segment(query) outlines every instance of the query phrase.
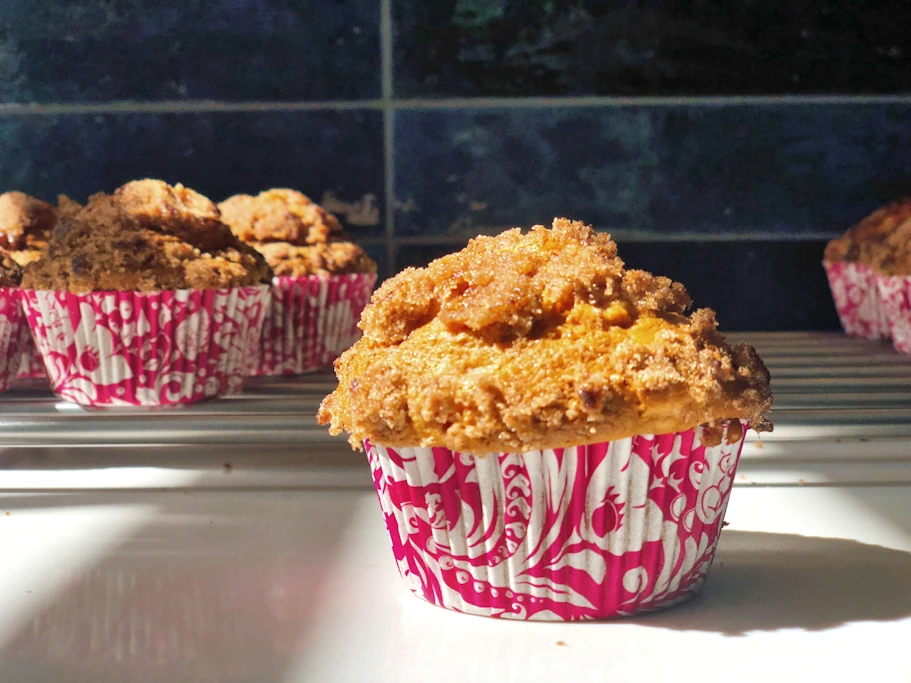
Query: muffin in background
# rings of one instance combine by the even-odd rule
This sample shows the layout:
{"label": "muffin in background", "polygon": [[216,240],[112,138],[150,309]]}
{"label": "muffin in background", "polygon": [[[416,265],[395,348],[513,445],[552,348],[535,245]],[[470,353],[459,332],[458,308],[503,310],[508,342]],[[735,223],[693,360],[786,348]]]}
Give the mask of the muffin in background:
{"label": "muffin in background", "polygon": [[287,189],[272,189],[253,196],[242,194],[228,198],[219,205],[223,219],[237,236],[263,254],[275,275],[272,284],[272,306],[264,326],[259,359],[253,373],[259,375],[292,375],[327,367],[360,336],[357,321],[376,281],[376,264],[361,247],[345,239],[340,221],[300,192]]}
{"label": "muffin in background", "polygon": [[[10,191],[0,195],[0,248],[9,250],[10,257],[23,267],[39,259],[46,248],[49,237],[60,216],[70,214],[81,208],[79,204],[65,195],[59,195],[57,207],[18,191]],[[46,377],[43,361],[34,344],[28,327],[24,324],[20,341],[21,355],[20,365],[16,374],[17,379],[29,379]]]}
{"label": "muffin in background", "polygon": [[32,332],[44,360],[53,389],[64,398],[86,405],[164,405],[188,402],[241,390],[266,310],[271,271],[260,254],[238,240],[221,221],[216,205],[205,197],[181,185],[171,186],[157,179],[128,182],[111,194],[95,193],[82,208],[61,217],[50,238],[45,255],[25,268],[22,298]]}
{"label": "muffin in background", "polygon": [[911,250],[911,198],[905,198],[881,208],[852,227],[843,235],[830,241],[825,250],[824,265],[842,326],[846,333],[870,339],[891,339],[896,349],[911,353]]}
{"label": "muffin in background", "polygon": [[20,304],[20,286],[22,275],[22,269],[7,250],[0,249],[0,392],[5,391],[18,372],[23,338],[22,329],[27,327]]}
{"label": "muffin in background", "polygon": [[541,226],[473,239],[465,249],[389,279],[375,292],[360,321],[364,336],[335,363],[339,387],[322,402],[317,419],[334,433],[348,432],[353,447],[365,446],[399,570],[412,592],[437,605],[473,614],[517,619],[576,620],[622,616],[670,605],[695,593],[707,575],[718,539],[746,429],[771,430],[763,415],[773,406],[768,373],[754,349],[744,344],[729,345],[717,330],[713,310],[686,311],[692,304],[682,284],[644,272],[626,269],[611,238],[581,223],[557,218],[551,230]]}

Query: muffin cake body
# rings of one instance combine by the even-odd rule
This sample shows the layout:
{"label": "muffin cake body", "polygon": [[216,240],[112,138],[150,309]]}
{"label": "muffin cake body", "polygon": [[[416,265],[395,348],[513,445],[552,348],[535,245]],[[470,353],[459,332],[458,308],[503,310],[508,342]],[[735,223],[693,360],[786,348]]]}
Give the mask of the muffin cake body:
{"label": "muffin cake body", "polygon": [[261,255],[238,239],[220,219],[218,208],[205,197],[181,185],[171,186],[157,179],[130,182],[110,194],[94,194],[85,206],[60,216],[41,259],[25,267],[23,301],[53,387],[64,398],[91,405],[167,405],[239,391],[250,363],[267,304],[271,271]]}
{"label": "muffin cake body", "polygon": [[299,192],[286,189],[272,189],[255,196],[236,195],[219,204],[223,218],[239,238],[252,245],[264,256],[274,272],[272,309],[264,327],[260,360],[254,372],[259,375],[297,374],[329,366],[341,351],[349,347],[359,336],[356,323],[376,281],[376,264],[361,247],[345,239],[340,221]]}
{"label": "muffin cake body", "polygon": [[717,331],[713,312],[704,308],[687,315],[690,300],[681,284],[640,271],[625,269],[610,238],[576,222],[558,218],[550,230],[541,226],[473,239],[463,251],[439,259],[423,269],[407,269],[380,287],[361,317],[363,337],[335,363],[340,386],[324,400],[317,419],[334,433],[349,432],[353,446],[365,445],[399,570],[412,592],[437,605],[473,614],[523,619],[568,620],[615,617],[665,607],[694,594],[705,579],[714,554],[746,428],[772,429],[763,416],[772,406],[768,372],[751,346],[729,346]]}

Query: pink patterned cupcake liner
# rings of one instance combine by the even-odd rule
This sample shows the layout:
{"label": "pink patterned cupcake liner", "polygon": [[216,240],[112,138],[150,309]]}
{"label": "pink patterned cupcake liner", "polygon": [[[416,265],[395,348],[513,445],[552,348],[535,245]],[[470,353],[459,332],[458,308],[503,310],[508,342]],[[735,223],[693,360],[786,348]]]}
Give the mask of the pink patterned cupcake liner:
{"label": "pink patterned cupcake liner", "polygon": [[18,370],[21,351],[21,329],[25,326],[25,322],[20,304],[20,297],[21,291],[17,288],[0,288],[0,392],[5,391]]}
{"label": "pink patterned cupcake liner", "polygon": [[888,321],[888,325],[894,348],[902,353],[911,353],[911,276],[890,276],[876,275],[876,282],[882,306]]}
{"label": "pink patterned cupcake liner", "polygon": [[476,456],[440,448],[386,448],[369,442],[365,444],[398,569],[409,589],[432,604],[471,614],[526,620],[585,620],[624,616],[665,607],[696,594],[707,576],[719,538],[743,439],[727,444],[707,448],[700,443],[701,428],[673,434],[648,435],[572,448]]}
{"label": "pink patterned cupcake liner", "polygon": [[46,379],[47,375],[43,359],[34,342],[30,328],[27,324],[23,324],[22,328],[20,346],[22,350],[21,356],[16,376],[16,380],[41,379]]}
{"label": "pink patterned cupcake liner", "polygon": [[875,340],[888,339],[890,335],[889,326],[880,298],[877,286],[877,276],[868,265],[851,262],[824,262],[833,298],[843,329],[847,334]]}
{"label": "pink patterned cupcake liner", "polygon": [[100,292],[78,295],[65,292],[23,290],[24,309],[35,340],[44,359],[52,389],[63,398],[87,406],[135,405],[140,406],[172,405],[240,391],[252,364],[269,298],[267,285],[219,290],[174,290],[145,293],[133,292]]}
{"label": "pink patterned cupcake liner", "polygon": [[357,325],[362,311],[368,302],[376,279],[376,273],[325,276],[277,277],[273,279],[271,308],[263,327],[259,359],[253,375],[294,375],[330,366],[336,358],[361,337]]}

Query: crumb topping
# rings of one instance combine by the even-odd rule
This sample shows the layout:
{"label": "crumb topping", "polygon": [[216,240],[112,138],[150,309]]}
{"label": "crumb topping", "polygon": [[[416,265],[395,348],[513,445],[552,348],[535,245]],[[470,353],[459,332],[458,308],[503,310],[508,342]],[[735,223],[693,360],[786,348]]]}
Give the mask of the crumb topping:
{"label": "crumb topping", "polygon": [[359,323],[365,335],[335,363],[340,386],[323,401],[318,417],[334,433],[347,432],[356,448],[366,438],[388,446],[441,446],[466,452],[519,451],[605,441],[646,433],[665,433],[708,424],[705,439],[720,439],[722,422],[743,417],[757,431],[771,428],[763,416],[772,405],[768,372],[751,346],[729,346],[717,329],[714,314],[709,308],[685,314],[691,302],[682,284],[641,271],[625,269],[612,239],[580,223],[558,218],[550,230],[538,225],[525,234],[515,228],[495,237],[476,237],[464,250],[436,260],[423,269],[407,269],[378,288]]}
{"label": "crumb topping", "polygon": [[217,207],[205,197],[181,185],[171,186],[159,180],[146,179],[127,183],[112,194],[99,193],[91,197],[84,208],[67,207],[53,231],[45,257],[26,266],[23,287],[81,293],[92,291],[155,291],[165,289],[217,289],[270,282],[271,273],[262,256],[238,240],[221,220]]}

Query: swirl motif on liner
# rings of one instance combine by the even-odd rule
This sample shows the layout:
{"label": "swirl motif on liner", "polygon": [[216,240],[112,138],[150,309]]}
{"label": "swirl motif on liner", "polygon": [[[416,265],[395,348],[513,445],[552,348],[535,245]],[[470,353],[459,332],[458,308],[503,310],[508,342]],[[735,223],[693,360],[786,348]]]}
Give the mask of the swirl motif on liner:
{"label": "swirl motif on liner", "polygon": [[889,329],[895,349],[904,353],[911,353],[911,276],[890,276],[876,275],[876,283],[880,299],[888,321]]}
{"label": "swirl motif on liner", "polygon": [[22,333],[23,328],[27,330],[20,304],[20,290],[16,288],[10,288],[2,287],[0,291],[0,392],[5,391],[16,376],[20,365],[20,359],[26,338]]}
{"label": "swirl motif on liner", "polygon": [[842,327],[847,334],[873,340],[888,339],[890,335],[889,326],[877,287],[877,277],[870,267],[861,263],[847,262],[825,262],[824,264],[833,298]]}
{"label": "swirl motif on liner", "polygon": [[337,357],[359,339],[361,333],[357,325],[362,311],[369,300],[376,280],[376,273],[317,276],[285,276],[273,278],[271,307],[263,326],[260,356],[253,375],[294,375],[330,366]]}
{"label": "swirl motif on liner", "polygon": [[185,403],[213,396],[239,392],[252,365],[268,301],[267,285],[216,290],[172,290],[146,293],[130,292],[101,292],[78,295],[65,292],[23,290],[23,304],[34,338],[44,359],[52,389],[61,397],[83,405],[164,405]]}
{"label": "swirl motif on liner", "polygon": [[478,457],[441,448],[387,448],[367,442],[367,452],[397,565],[408,588],[431,603],[462,612],[504,618],[547,620],[580,620],[621,616],[667,606],[694,594],[704,581],[714,555],[743,440],[708,448],[699,443],[699,429],[673,434],[645,436],[579,447]]}

